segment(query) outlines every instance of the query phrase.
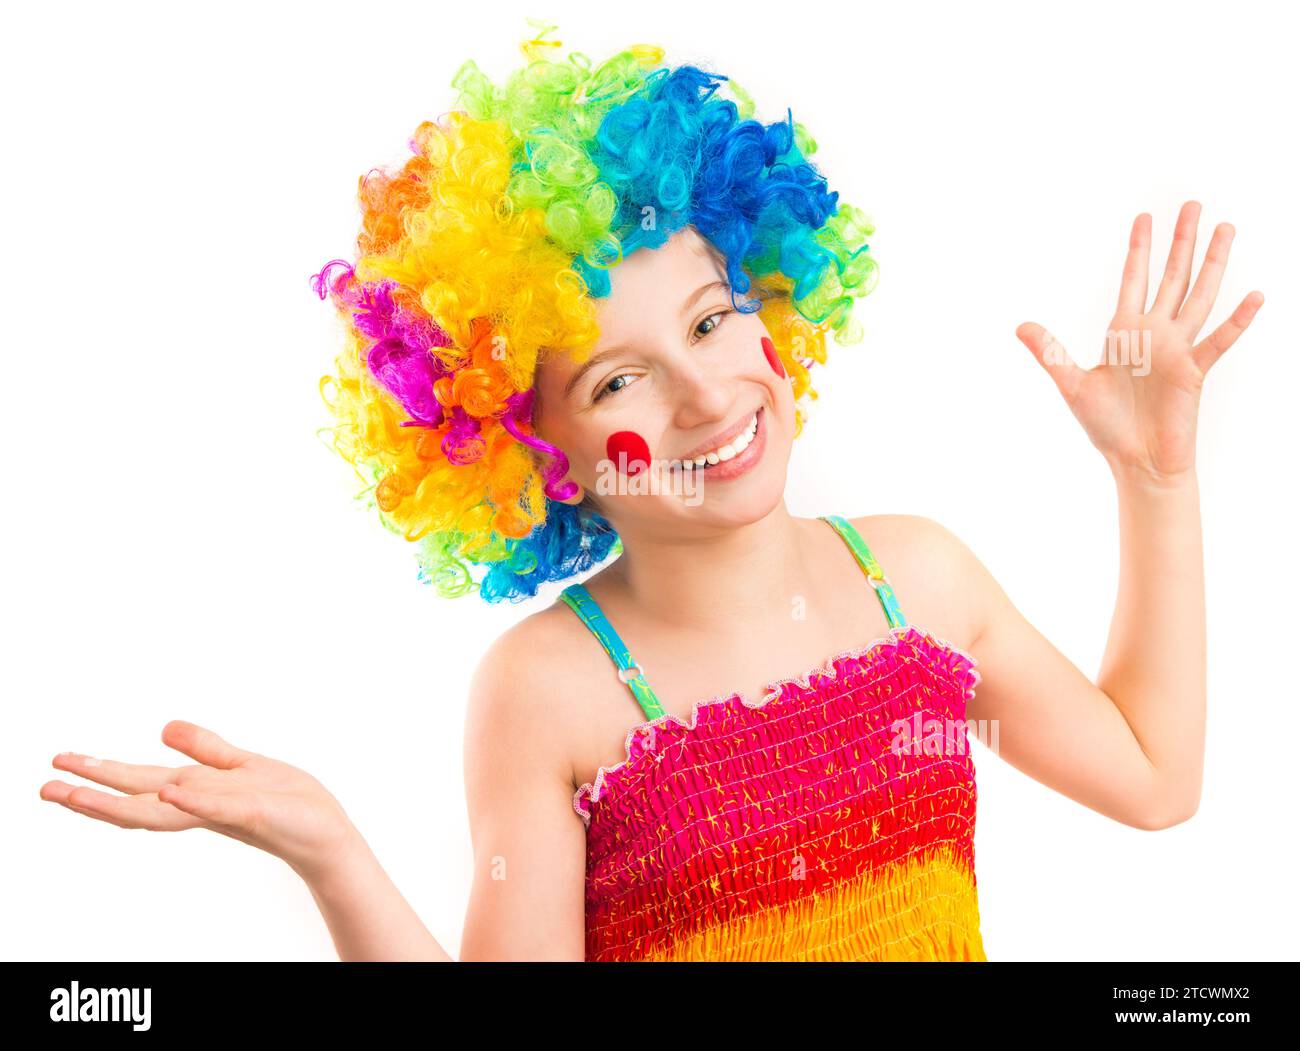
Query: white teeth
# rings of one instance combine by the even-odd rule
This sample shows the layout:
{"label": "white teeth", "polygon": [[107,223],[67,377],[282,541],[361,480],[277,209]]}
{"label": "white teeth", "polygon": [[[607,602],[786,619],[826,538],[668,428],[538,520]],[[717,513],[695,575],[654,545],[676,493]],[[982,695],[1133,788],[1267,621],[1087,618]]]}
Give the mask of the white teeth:
{"label": "white teeth", "polygon": [[[680,462],[680,466],[685,469],[692,469],[702,467],[706,464],[713,465],[729,460],[740,454],[754,439],[757,429],[757,414],[755,414],[746,430],[730,442],[717,449]],[[672,466],[677,466],[679,461],[673,461]]]}

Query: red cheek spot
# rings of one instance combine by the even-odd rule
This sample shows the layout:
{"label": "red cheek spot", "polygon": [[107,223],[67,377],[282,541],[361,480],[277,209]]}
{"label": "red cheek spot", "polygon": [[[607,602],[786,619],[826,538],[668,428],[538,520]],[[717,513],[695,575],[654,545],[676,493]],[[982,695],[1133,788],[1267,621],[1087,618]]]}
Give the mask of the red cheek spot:
{"label": "red cheek spot", "polygon": [[777,375],[782,378],[786,378],[787,374],[782,364],[772,341],[769,337],[765,336],[761,340],[764,353],[770,366]]}
{"label": "red cheek spot", "polygon": [[634,475],[650,466],[650,453],[647,441],[637,433],[630,431],[619,431],[607,437],[606,450],[608,458],[615,464],[618,469],[629,475]]}

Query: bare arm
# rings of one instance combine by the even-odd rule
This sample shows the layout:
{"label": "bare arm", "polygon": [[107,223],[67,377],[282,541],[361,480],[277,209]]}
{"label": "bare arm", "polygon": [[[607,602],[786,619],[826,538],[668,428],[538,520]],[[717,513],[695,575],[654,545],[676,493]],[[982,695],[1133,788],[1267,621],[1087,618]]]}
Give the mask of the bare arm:
{"label": "bare arm", "polygon": [[[42,785],[41,797],[82,815],[123,827],[175,832],[201,826],[280,857],[304,880],[327,925],[341,961],[452,961],[390,879],[337,800],[311,775],[286,763],[232,745],[205,728],[177,720],[164,727],[163,742],[199,761],[196,765],[177,768],[130,764],[60,752],[53,765],[116,790],[112,793],[56,780]],[[561,740],[563,721],[547,703],[547,675],[529,687],[520,673],[537,667],[546,650],[517,627],[493,645],[475,677],[467,735],[466,779],[475,851],[475,881],[462,944],[462,959],[582,960],[584,955],[583,881],[585,872],[585,829],[572,807],[573,785]]]}
{"label": "bare arm", "polygon": [[1153,304],[1146,308],[1152,217],[1143,213],[1134,222],[1115,316],[1108,327],[1104,360],[1089,369],[1080,369],[1042,326],[1027,322],[1016,331],[1045,369],[1111,470],[1117,484],[1120,539],[1120,583],[1105,655],[1095,684],[1028,623],[976,558],[952,536],[931,523],[931,541],[947,560],[950,574],[974,606],[978,625],[971,648],[981,665],[982,683],[967,711],[972,719],[997,720],[1000,755],[1039,781],[1112,818],[1143,829],[1165,828],[1189,818],[1199,805],[1205,736],[1206,674],[1205,599],[1195,437],[1200,396],[1206,372],[1250,324],[1264,297],[1254,291],[1205,340],[1195,341],[1215,301],[1234,231],[1227,223],[1217,226],[1195,285],[1188,294],[1199,205],[1188,201],[1181,210],[1163,279]]}
{"label": "bare arm", "polygon": [[[573,787],[564,756],[557,710],[548,703],[548,678],[539,672],[536,625],[525,622],[499,638],[480,662],[471,687],[465,742],[465,781],[474,851],[474,879],[461,944],[461,960],[583,960],[584,915],[585,831],[572,806]],[[325,874],[307,882],[343,960],[453,961],[394,885],[358,833]]]}
{"label": "bare arm", "polygon": [[286,763],[233,745],[209,729],[175,719],[164,726],[162,742],[198,761],[194,766],[173,767],[127,763],[66,752],[55,756],[53,766],[116,790],[109,792],[56,780],[41,786],[40,798],[63,805],[66,809],[122,828],[174,832],[203,827],[281,858],[303,879],[315,897],[343,960],[449,959],[383,871],[338,801],[310,773]]}
{"label": "bare arm", "polygon": [[1150,766],[1155,783],[1152,811],[1160,825],[1182,821],[1197,811],[1201,790],[1206,722],[1206,619],[1199,489],[1196,474],[1164,486],[1139,477],[1117,475],[1120,545],[1119,587],[1110,632],[1096,684],[1123,713]]}
{"label": "bare arm", "polygon": [[508,960],[583,961],[585,953],[584,896],[586,829],[573,807],[572,765],[566,752],[558,691],[567,688],[558,669],[545,659],[552,649],[546,642],[547,622],[535,617],[520,623],[496,641],[480,663],[473,682],[466,729],[465,760],[466,795],[474,853],[474,877],[462,940],[461,960]]}
{"label": "bare arm", "polygon": [[968,717],[997,727],[997,755],[1045,785],[1119,822],[1145,830],[1165,828],[1189,818],[1198,806],[1205,735],[1205,612],[1198,505],[1194,477],[1184,486],[1159,491],[1132,479],[1118,480],[1121,560],[1120,584],[1102,669],[1095,683],[1029,623],[982,564],[962,543],[935,523],[925,524],[933,549],[942,550],[954,587],[979,610],[979,625],[970,649],[978,661],[982,680],[967,710]]}
{"label": "bare arm", "polygon": [[307,884],[326,923],[341,961],[406,961],[455,962],[434,938],[389,877],[358,832],[349,848],[340,854],[336,867]]}

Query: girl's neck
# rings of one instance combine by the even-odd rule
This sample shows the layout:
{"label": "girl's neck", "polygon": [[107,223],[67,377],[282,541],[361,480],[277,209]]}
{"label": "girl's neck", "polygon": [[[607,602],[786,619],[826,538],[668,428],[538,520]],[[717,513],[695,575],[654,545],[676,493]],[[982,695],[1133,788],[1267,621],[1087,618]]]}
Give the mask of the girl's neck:
{"label": "girl's neck", "polygon": [[683,629],[711,632],[721,637],[743,631],[743,617],[765,618],[797,615],[796,603],[809,587],[814,564],[809,550],[812,528],[822,523],[791,517],[783,499],[772,511],[758,521],[738,527],[720,528],[711,534],[694,529],[666,534],[661,528],[639,531],[636,526],[616,523],[625,550],[601,577],[608,577],[601,602],[609,600],[634,609],[637,616]]}

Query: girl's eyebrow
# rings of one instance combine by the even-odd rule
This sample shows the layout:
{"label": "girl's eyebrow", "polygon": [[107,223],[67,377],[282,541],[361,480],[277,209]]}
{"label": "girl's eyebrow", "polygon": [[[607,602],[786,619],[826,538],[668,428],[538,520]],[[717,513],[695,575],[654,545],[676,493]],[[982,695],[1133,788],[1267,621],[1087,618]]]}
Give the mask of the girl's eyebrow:
{"label": "girl's eyebrow", "polygon": [[[586,373],[603,362],[623,352],[628,348],[621,344],[594,355],[584,362],[568,381],[564,389],[564,397],[568,397]],[[707,293],[714,290],[725,290],[730,288],[729,282],[722,279],[716,279],[701,286],[688,296],[681,307],[680,314],[684,315]]]}
{"label": "girl's eyebrow", "polygon": [[710,291],[717,289],[722,290],[731,288],[728,281],[721,279],[717,279],[700,287],[685,301],[681,309],[681,313],[684,314],[689,311],[700,298]]}
{"label": "girl's eyebrow", "polygon": [[582,378],[588,371],[610,358],[624,352],[626,348],[620,345],[595,354],[583,363],[568,381],[564,389],[564,397],[567,398]]}

